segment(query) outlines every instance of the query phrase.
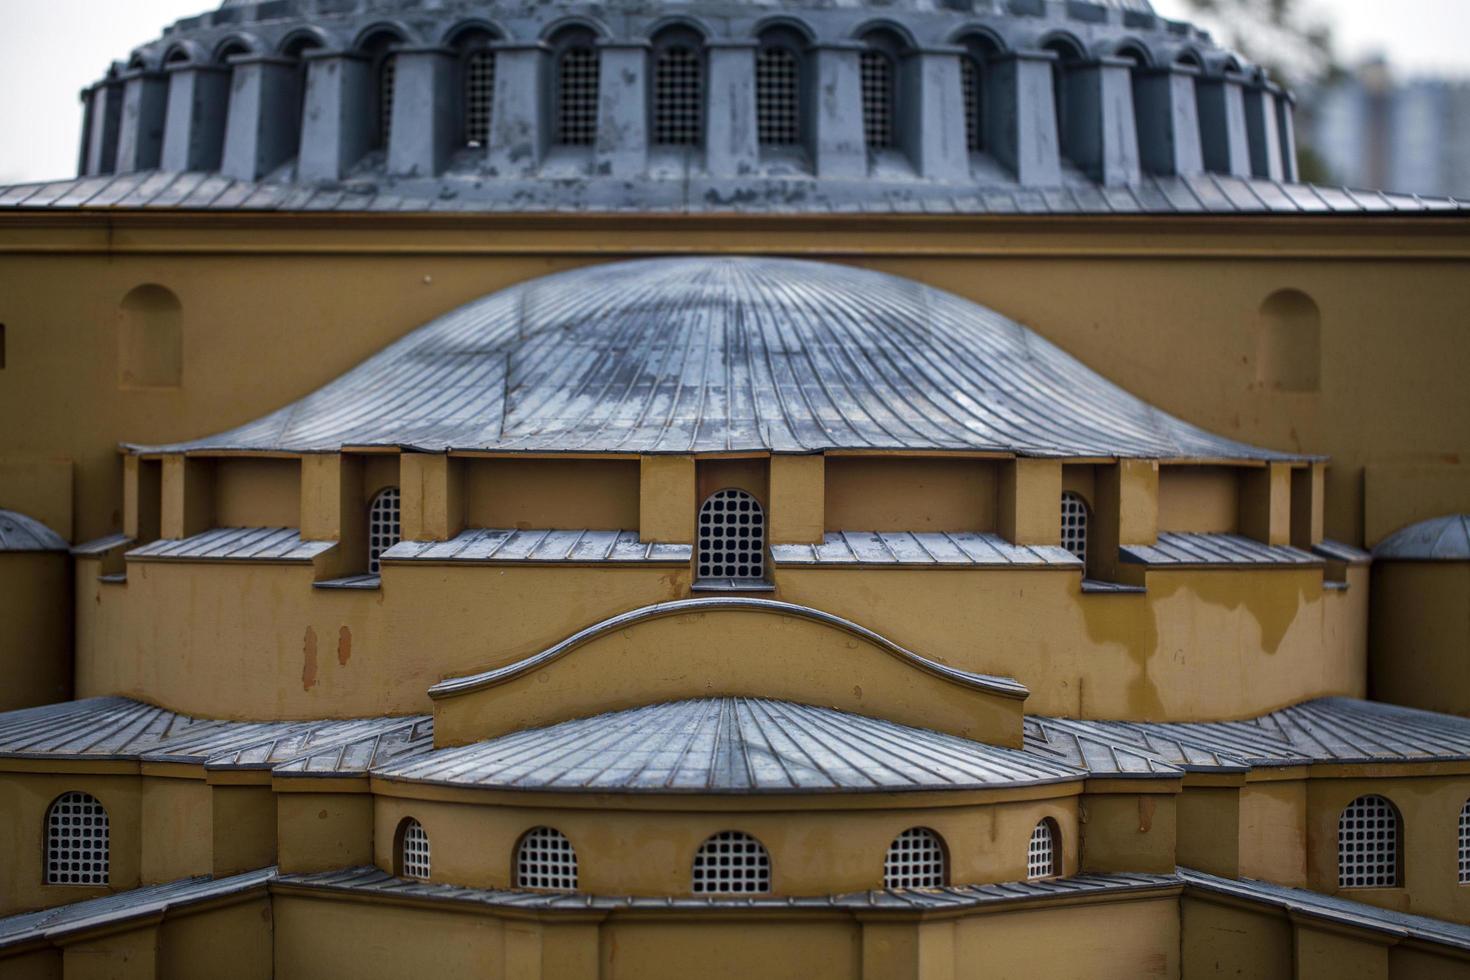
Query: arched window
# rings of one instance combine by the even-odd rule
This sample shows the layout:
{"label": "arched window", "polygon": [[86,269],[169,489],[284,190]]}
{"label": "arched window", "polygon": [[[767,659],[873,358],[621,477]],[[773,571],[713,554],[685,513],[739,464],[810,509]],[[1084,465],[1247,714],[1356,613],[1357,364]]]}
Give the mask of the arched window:
{"label": "arched window", "polygon": [[860,54],[860,67],[865,141],[869,151],[890,149],[897,145],[895,118],[897,99],[895,46],[889,42],[886,33],[870,37],[868,48]]}
{"label": "arched window", "polygon": [[1399,856],[1401,832],[1401,819],[1397,809],[1388,799],[1377,795],[1366,795],[1353,800],[1342,812],[1339,822],[1339,888],[1397,887],[1399,883]]}
{"label": "arched window", "polygon": [[769,892],[771,887],[771,862],[765,847],[753,837],[737,831],[725,831],[716,834],[705,841],[696,852],[692,872],[692,891],[701,894],[756,894]]}
{"label": "arched window", "polygon": [[156,284],[145,284],[132,289],[121,301],[118,311],[118,350],[119,386],[125,388],[162,388],[179,386],[182,381],[182,306],[177,296],[167,288]]}
{"label": "arched window", "polygon": [[51,804],[46,817],[46,854],[44,882],[53,885],[106,886],[109,882],[109,818],[106,810],[98,800],[87,793],[74,791],[62,794]]}
{"label": "arched window", "polygon": [[947,856],[943,842],[935,832],[926,828],[911,828],[898,835],[890,845],[884,863],[884,885],[888,888],[932,888],[945,886],[948,882]]}
{"label": "arched window", "polygon": [[653,144],[667,147],[696,147],[702,145],[704,124],[704,60],[702,52],[702,39],[689,30],[674,29],[663,33],[654,43],[653,102]]}
{"label": "arched window", "polygon": [[1057,39],[1045,45],[1045,49],[1058,55],[1053,67],[1054,106],[1058,139],[1062,156],[1070,160],[1077,142],[1072,133],[1072,120],[1071,105],[1073,101],[1070,82],[1074,70],[1083,58],[1083,53],[1072,41],[1065,39]]}
{"label": "arched window", "polygon": [[802,108],[803,66],[801,39],[788,30],[774,29],[762,35],[756,58],[756,101],[759,144],[763,147],[795,147],[803,142]]}
{"label": "arched window", "polygon": [[378,65],[377,83],[376,87],[378,112],[377,121],[377,148],[385,149],[390,145],[393,116],[396,69],[396,55],[389,53],[382,58]]}
{"label": "arched window", "polygon": [[1285,289],[1274,293],[1264,301],[1259,311],[1259,330],[1257,346],[1257,381],[1264,386],[1284,391],[1313,392],[1320,390],[1321,360],[1321,315],[1319,307],[1309,295],[1296,289]]}
{"label": "arched window", "polygon": [[1002,50],[995,40],[985,34],[966,37],[963,41],[965,50],[961,58],[962,105],[964,113],[967,151],[973,155],[987,150],[987,83],[989,66],[994,56]]}
{"label": "arched window", "polygon": [[556,118],[555,143],[568,146],[591,146],[596,142],[600,85],[600,59],[591,32],[573,29],[560,35],[554,43],[556,51]]}
{"label": "arched window", "polygon": [[1032,880],[1054,877],[1060,873],[1060,834],[1056,824],[1051,818],[1043,818],[1035,827],[1029,841],[1027,860],[1027,879]]}
{"label": "arched window", "polygon": [[740,489],[723,489],[712,494],[702,505],[699,515],[698,540],[699,546],[698,579],[737,579],[748,580],[764,578],[765,529],[764,516],[760,503],[750,494]]}
{"label": "arched window", "polygon": [[396,28],[380,27],[369,32],[358,44],[357,49],[370,63],[372,74],[368,94],[371,116],[367,124],[371,130],[371,149],[386,150],[390,145],[393,119],[396,66],[394,47],[405,41]]}
{"label": "arched window", "polygon": [[428,835],[420,823],[415,818],[407,818],[401,823],[398,834],[398,866],[397,873],[402,877],[429,880],[431,871],[430,846]]}
{"label": "arched window", "polygon": [[1470,800],[1467,800],[1460,811],[1458,827],[1458,881],[1462,884],[1470,883]]}
{"label": "arched window", "polygon": [[576,891],[578,880],[577,856],[571,843],[561,832],[549,827],[537,827],[526,833],[518,843],[515,859],[515,887],[567,891]]}
{"label": "arched window", "polygon": [[399,489],[394,486],[383,490],[374,497],[369,510],[368,559],[368,574],[380,575],[382,554],[399,542],[401,535],[400,510],[401,499]]}
{"label": "arched window", "polygon": [[1061,545],[1079,558],[1085,566],[1087,559],[1088,529],[1089,513],[1087,505],[1081,496],[1074,492],[1068,491],[1061,495]]}
{"label": "arched window", "polygon": [[463,68],[464,143],[467,147],[482,148],[488,145],[490,136],[495,80],[496,56],[494,51],[485,46],[476,46],[464,55]]}

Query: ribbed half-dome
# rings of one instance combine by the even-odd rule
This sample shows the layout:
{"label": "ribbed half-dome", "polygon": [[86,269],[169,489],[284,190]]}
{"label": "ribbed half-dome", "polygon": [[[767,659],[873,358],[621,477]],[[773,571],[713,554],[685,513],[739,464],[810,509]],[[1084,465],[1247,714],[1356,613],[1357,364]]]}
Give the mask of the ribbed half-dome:
{"label": "ribbed half-dome", "polygon": [[63,538],[41,522],[14,511],[0,510],[0,552],[27,552],[66,551],[70,547]]}
{"label": "ribbed half-dome", "polygon": [[271,415],[215,437],[158,449],[169,451],[236,449],[311,452],[359,446],[395,446],[423,450],[673,453],[768,450],[787,454],[832,449],[985,450],[1032,456],[1258,459],[1289,457],[1216,436],[1171,417],[1125,392],[1021,325],[967,300],[905,279],[847,266],[769,258],[672,258],[603,265],[548,276],[492,294],[418,329],[319,391]]}
{"label": "ribbed half-dome", "polygon": [[1401,529],[1380,542],[1373,550],[1374,560],[1403,561],[1470,561],[1470,514],[1455,514],[1428,519]]}

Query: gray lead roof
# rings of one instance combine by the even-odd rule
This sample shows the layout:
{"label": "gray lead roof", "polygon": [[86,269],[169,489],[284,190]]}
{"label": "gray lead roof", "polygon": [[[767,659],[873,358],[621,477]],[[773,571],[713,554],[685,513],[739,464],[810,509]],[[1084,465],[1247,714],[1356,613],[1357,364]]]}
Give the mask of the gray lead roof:
{"label": "gray lead roof", "polygon": [[1289,546],[1265,544],[1240,534],[1164,532],[1160,531],[1155,546],[1130,545],[1119,548],[1120,559],[1126,562],[1164,568],[1175,567],[1224,566],[1241,565],[1275,567],[1310,567],[1322,564],[1321,558],[1307,551]]}
{"label": "gray lead roof", "polygon": [[1470,514],[1455,514],[1429,519],[1399,530],[1378,544],[1373,550],[1374,560],[1401,561],[1470,561]]}
{"label": "gray lead roof", "polygon": [[67,552],[70,546],[61,536],[39,521],[14,511],[0,509],[0,553],[13,552]]}
{"label": "gray lead roof", "polygon": [[537,279],[489,295],[416,330],[301,401],[226,433],[148,450],[172,452],[223,450],[335,452],[346,446],[403,447],[425,451],[689,453],[739,451],[799,453],[844,449],[991,451],[1029,456],[1269,460],[1301,459],[1213,435],[1145,404],[1023,326],[957,296],[908,280],[860,268],[775,258],[695,257],[653,259],[581,268]]}

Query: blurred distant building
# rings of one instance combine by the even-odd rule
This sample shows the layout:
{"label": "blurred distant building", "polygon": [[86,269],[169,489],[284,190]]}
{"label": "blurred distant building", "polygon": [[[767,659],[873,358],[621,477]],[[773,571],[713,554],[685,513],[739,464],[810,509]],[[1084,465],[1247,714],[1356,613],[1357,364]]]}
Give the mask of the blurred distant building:
{"label": "blurred distant building", "polygon": [[1322,91],[1305,122],[1311,143],[1335,180],[1357,187],[1389,187],[1419,194],[1462,197],[1470,195],[1470,82],[1440,79],[1395,80],[1384,62],[1370,62],[1353,75]]}

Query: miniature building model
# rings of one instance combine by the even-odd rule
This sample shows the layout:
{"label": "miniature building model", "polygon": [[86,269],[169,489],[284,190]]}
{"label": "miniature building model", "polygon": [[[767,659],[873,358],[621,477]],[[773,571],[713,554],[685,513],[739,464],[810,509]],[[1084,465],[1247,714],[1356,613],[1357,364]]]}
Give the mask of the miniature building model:
{"label": "miniature building model", "polygon": [[230,2],[174,26],[88,90],[79,178],[0,190],[0,411],[37,421],[0,437],[0,564],[8,689],[0,711],[0,972],[9,977],[486,977],[525,980],[1321,977],[1434,978],[1470,975],[1470,679],[1465,670],[1466,519],[1470,503],[1470,405],[1463,397],[1466,225],[1460,204],[1297,184],[1290,95],[1190,26],[1158,19],[1145,1],[861,4],[421,4],[398,0]]}

